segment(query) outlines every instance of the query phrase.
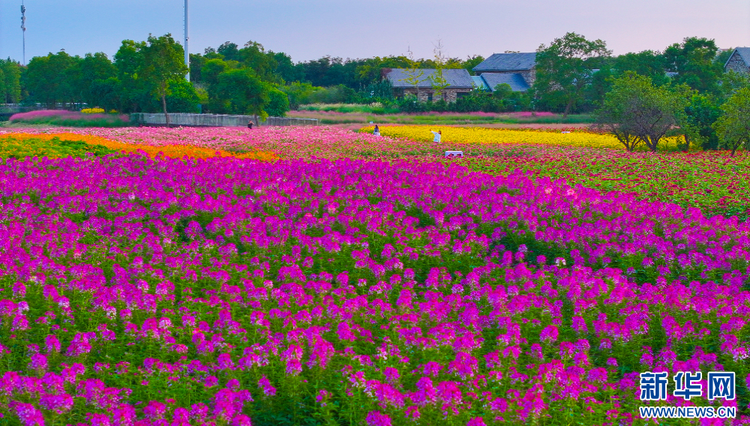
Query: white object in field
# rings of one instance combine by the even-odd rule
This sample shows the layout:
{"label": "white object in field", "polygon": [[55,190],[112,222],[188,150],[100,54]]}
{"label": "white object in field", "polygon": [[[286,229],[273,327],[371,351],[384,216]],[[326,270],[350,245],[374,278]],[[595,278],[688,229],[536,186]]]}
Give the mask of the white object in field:
{"label": "white object in field", "polygon": [[563,131],[560,133],[564,134],[568,134],[571,132],[569,131]]}
{"label": "white object in field", "polygon": [[445,157],[463,157],[463,151],[445,151]]}

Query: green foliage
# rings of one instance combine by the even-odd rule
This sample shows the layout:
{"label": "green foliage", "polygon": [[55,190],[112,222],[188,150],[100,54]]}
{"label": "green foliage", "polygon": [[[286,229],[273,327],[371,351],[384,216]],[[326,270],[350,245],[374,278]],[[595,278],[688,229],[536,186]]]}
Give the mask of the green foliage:
{"label": "green foliage", "polygon": [[233,114],[250,114],[264,118],[267,116],[263,108],[270,102],[269,93],[269,86],[258,78],[251,69],[245,68],[231,70],[224,72],[219,75],[218,83],[216,87],[218,98],[222,100],[226,112]]}
{"label": "green foliage", "polygon": [[166,97],[171,94],[171,82],[185,78],[188,70],[184,62],[184,52],[182,46],[177,43],[170,34],[159,37],[149,36],[148,45],[140,49],[143,56],[142,68],[138,69],[139,75],[146,83],[152,94],[161,99],[166,120],[166,125],[170,126]]}
{"label": "green foliage", "polygon": [[73,71],[77,58],[72,57],[63,51],[56,54],[51,53],[46,56],[32,58],[28,63],[26,71],[23,75],[23,84],[29,94],[29,100],[35,102],[42,103],[53,108],[56,103],[74,100],[73,84],[70,75]]}
{"label": "green foliage", "polygon": [[146,110],[151,103],[152,96],[146,80],[140,76],[140,71],[144,66],[144,56],[141,51],[146,47],[146,42],[136,42],[132,40],[124,40],[114,57],[114,64],[117,69],[117,81],[110,83],[117,94],[118,109],[123,112],[138,112]]}
{"label": "green foliage", "polygon": [[18,103],[21,99],[21,83],[20,79],[21,73],[21,69],[20,64],[9,59],[5,60],[0,59],[0,68],[2,80],[2,90],[0,93],[4,103]]}
{"label": "green foliage", "polygon": [[673,78],[677,84],[685,84],[703,94],[719,94],[718,82],[723,70],[723,64],[716,61],[718,49],[714,41],[705,38],[689,37],[679,44],[675,43],[667,48],[663,54],[667,71],[678,73]]}
{"label": "green foliage", "polygon": [[298,109],[301,104],[308,103],[308,98],[316,89],[309,83],[303,83],[295,82],[281,87],[279,89],[286,93],[290,104],[290,108],[294,110]]}
{"label": "green foliage", "polygon": [[595,112],[598,125],[605,130],[611,132],[624,146],[628,151],[632,151],[641,143],[645,145],[652,151],[656,151],[660,141],[671,129],[679,123],[688,103],[687,89],[682,86],[674,88],[669,88],[665,86],[654,86],[649,77],[639,75],[633,72],[627,72],[623,76],[614,79],[612,88],[606,95],[602,106]]}
{"label": "green foliage", "polygon": [[275,87],[271,87],[268,92],[269,98],[269,102],[265,109],[266,113],[270,116],[277,117],[284,117],[290,109],[288,96],[282,91]]}
{"label": "green foliage", "polygon": [[177,80],[169,81],[169,94],[166,98],[166,102],[169,110],[174,112],[189,113],[196,113],[200,112],[199,106],[200,100],[195,88],[191,83],[184,79]]}
{"label": "green foliage", "polygon": [[536,78],[533,89],[541,104],[557,110],[563,109],[565,118],[583,98],[584,90],[591,81],[595,69],[599,68],[603,62],[603,58],[609,57],[611,53],[606,47],[606,43],[601,40],[589,41],[584,36],[573,33],[567,33],[564,37],[556,39],[548,46],[541,45],[536,54]]}
{"label": "green foliage", "polygon": [[637,53],[629,53],[616,57],[613,61],[613,70],[615,75],[620,76],[629,71],[631,71],[643,76],[649,77],[654,85],[659,86],[667,84],[671,81],[665,71],[667,67],[665,57],[658,52],[647,50]]}
{"label": "green foliage", "polygon": [[733,156],[738,148],[743,147],[747,148],[750,141],[750,88],[746,87],[738,90],[721,106],[722,115],[716,121],[713,126],[720,140],[719,145],[723,148],[731,149],[731,155]]}
{"label": "green foliage", "polygon": [[703,148],[705,150],[714,150],[718,148],[719,140],[714,128],[712,127],[721,114],[721,111],[718,104],[710,98],[699,94],[694,94],[690,100],[690,104],[686,107],[684,118],[682,125],[685,135],[687,144],[686,149],[692,143]]}

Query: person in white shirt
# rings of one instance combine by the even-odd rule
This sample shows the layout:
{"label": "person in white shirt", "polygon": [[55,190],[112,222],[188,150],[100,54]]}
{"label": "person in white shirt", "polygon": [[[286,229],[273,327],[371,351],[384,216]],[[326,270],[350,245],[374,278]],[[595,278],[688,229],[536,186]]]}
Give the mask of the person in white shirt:
{"label": "person in white shirt", "polygon": [[435,131],[431,131],[432,134],[433,132],[434,138],[433,142],[438,143],[442,142],[441,141],[442,132],[440,130],[436,132]]}
{"label": "person in white shirt", "polygon": [[373,133],[376,136],[380,136],[380,131],[378,125],[375,125]]}

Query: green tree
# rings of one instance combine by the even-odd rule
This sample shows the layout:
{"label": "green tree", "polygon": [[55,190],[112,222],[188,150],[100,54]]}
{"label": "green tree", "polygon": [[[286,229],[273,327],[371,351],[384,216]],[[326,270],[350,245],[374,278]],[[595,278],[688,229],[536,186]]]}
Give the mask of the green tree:
{"label": "green tree", "polygon": [[157,38],[150,35],[148,39],[148,44],[143,50],[143,67],[140,71],[140,75],[148,84],[151,88],[151,93],[161,99],[167,127],[171,126],[167,106],[166,98],[171,93],[170,88],[170,82],[182,79],[185,79],[188,69],[184,62],[184,55],[182,46],[177,43],[169,33]]}
{"label": "green tree", "polygon": [[409,48],[407,57],[408,59],[408,65],[405,70],[407,76],[402,80],[406,83],[414,87],[415,88],[417,100],[419,99],[420,89],[419,85],[423,80],[424,70],[420,66],[419,62],[414,59],[414,55]]}
{"label": "green tree", "polygon": [[29,62],[23,77],[23,83],[29,94],[30,100],[46,104],[48,108],[52,108],[58,103],[72,102],[73,98],[73,84],[70,78],[72,69],[76,64],[76,58],[72,57],[62,50],[56,54],[51,53],[46,56],[32,58]]}
{"label": "green tree", "polygon": [[195,113],[199,113],[199,97],[193,84],[185,79],[178,79],[169,82],[169,94],[166,99],[168,109],[174,112]]}
{"label": "green tree", "polygon": [[264,109],[270,100],[269,95],[269,86],[260,80],[250,68],[237,69],[230,70],[220,74],[217,89],[220,98],[226,100],[226,106],[229,113],[236,114],[250,114],[254,116],[256,125],[259,125],[259,116],[264,120],[267,115]]}
{"label": "green tree", "polygon": [[225,61],[241,61],[241,57],[238,45],[234,43],[227,41],[217,48],[215,52],[222,56]]}
{"label": "green tree", "polygon": [[191,53],[189,58],[190,68],[190,81],[194,83],[203,83],[201,70],[205,64],[209,59],[199,54],[193,54]]}
{"label": "green tree", "polygon": [[132,40],[124,40],[114,57],[114,64],[117,69],[117,80],[108,82],[109,87],[114,87],[119,110],[123,112],[134,112],[143,111],[150,102],[151,94],[151,90],[146,81],[141,74],[144,64],[144,50],[146,46],[146,42],[136,42]]}
{"label": "green tree", "polygon": [[265,108],[266,113],[270,116],[277,117],[284,117],[290,108],[289,100],[287,94],[275,87],[270,87],[268,92],[269,98],[268,104]]}
{"label": "green tree", "polygon": [[444,76],[443,70],[448,68],[448,63],[443,50],[442,40],[438,40],[437,44],[434,47],[434,54],[435,70],[433,74],[428,77],[430,81],[435,97],[442,99],[442,94],[445,89],[451,85]]}
{"label": "green tree", "polygon": [[304,78],[304,72],[302,68],[295,65],[290,56],[282,52],[275,53],[273,52],[268,52],[273,58],[277,65],[275,71],[275,73],[281,81],[289,83],[302,81]]}
{"label": "green tree", "polygon": [[21,99],[21,85],[20,81],[21,73],[21,67],[19,63],[8,58],[7,60],[0,60],[0,69],[2,69],[4,91],[2,95],[4,100],[2,102],[11,103],[18,103]]}
{"label": "green tree", "polygon": [[627,72],[622,76],[613,80],[612,89],[606,94],[603,104],[595,113],[598,126],[613,134],[628,151],[632,151],[641,143],[647,146],[652,152],[656,151],[662,138],[671,130],[681,122],[687,103],[687,89],[683,86],[672,88],[664,86],[654,86],[650,78],[631,72]]}
{"label": "green tree", "polygon": [[718,148],[719,140],[715,131],[713,125],[720,116],[722,112],[718,104],[713,100],[707,96],[695,93],[691,96],[689,105],[686,108],[683,122],[680,126],[683,128],[686,142],[686,148],[689,149],[691,143],[700,146],[705,150],[714,150]]}
{"label": "green tree", "polygon": [[261,44],[253,41],[248,41],[243,48],[239,50],[239,62],[244,66],[251,68],[259,79],[263,81],[278,83],[282,80],[275,72],[278,65],[272,53],[267,53]]}
{"label": "green tree", "polygon": [[103,94],[100,89],[105,81],[117,75],[117,69],[105,53],[99,53],[92,54],[86,54],[84,58],[77,63],[76,78],[74,82],[77,96],[90,107],[103,106],[105,101],[98,96]]}
{"label": "green tree", "polygon": [[744,146],[747,149],[750,138],[750,88],[746,87],[738,90],[721,106],[722,115],[717,120],[713,126],[720,140],[720,147],[730,149],[733,157],[737,149]]}
{"label": "green tree", "polygon": [[473,69],[486,59],[482,56],[475,55],[467,58],[467,60],[463,61],[463,62],[461,67],[468,70],[473,76],[475,74],[474,73]]}
{"label": "green tree", "polygon": [[714,41],[704,38],[690,37],[684,39],[683,43],[670,45],[663,53],[667,71],[678,73],[673,78],[676,83],[687,85],[703,94],[717,94],[719,90],[718,83],[723,70],[723,65],[715,61],[718,49]]}
{"label": "green tree", "polygon": [[536,60],[536,79],[534,84],[533,91],[543,104],[564,108],[563,113],[565,118],[573,110],[578,102],[582,100],[585,87],[590,83],[595,69],[601,67],[602,59],[610,56],[611,52],[606,49],[606,43],[601,40],[589,41],[584,36],[573,33],[567,33],[564,37],[556,39],[549,46],[541,45],[537,51]]}
{"label": "green tree", "polygon": [[651,78],[654,85],[660,86],[669,83],[670,80],[666,73],[667,67],[665,57],[658,52],[647,50],[637,53],[628,53],[614,58],[613,63],[613,70],[615,74],[621,75],[629,71]]}
{"label": "green tree", "polygon": [[306,103],[309,97],[314,93],[315,89],[310,83],[293,82],[293,83],[280,87],[280,90],[286,94],[288,98],[290,108],[296,110],[301,104]]}

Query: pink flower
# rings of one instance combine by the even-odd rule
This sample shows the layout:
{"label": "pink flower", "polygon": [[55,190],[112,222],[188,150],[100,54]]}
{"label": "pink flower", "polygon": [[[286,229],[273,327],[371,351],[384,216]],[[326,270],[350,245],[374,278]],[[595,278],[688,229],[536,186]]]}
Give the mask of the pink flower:
{"label": "pink flower", "polygon": [[386,415],[378,411],[373,411],[368,413],[366,420],[368,426],[391,426],[391,419]]}

